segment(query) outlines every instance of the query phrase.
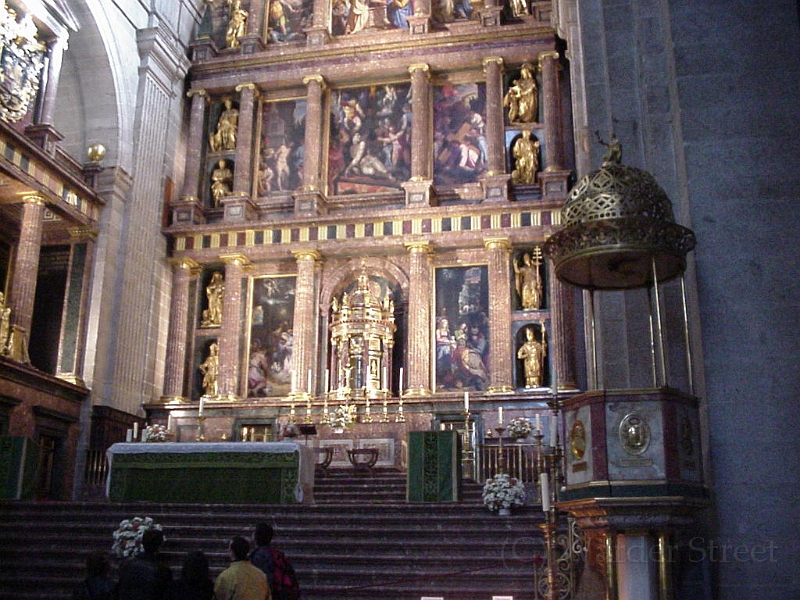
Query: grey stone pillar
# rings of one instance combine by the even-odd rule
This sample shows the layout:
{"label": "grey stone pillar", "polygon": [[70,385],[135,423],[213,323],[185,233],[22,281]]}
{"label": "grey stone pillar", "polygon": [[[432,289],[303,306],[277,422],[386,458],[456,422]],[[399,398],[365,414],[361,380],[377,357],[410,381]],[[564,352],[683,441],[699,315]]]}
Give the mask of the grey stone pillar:
{"label": "grey stone pillar", "polygon": [[189,361],[187,354],[187,343],[190,296],[190,283],[192,278],[196,276],[199,271],[199,265],[193,260],[189,258],[172,259],[173,275],[169,330],[167,341],[165,362],[164,393],[160,399],[164,402],[177,401],[181,402],[185,401],[184,392],[184,385],[186,370],[186,365]]}

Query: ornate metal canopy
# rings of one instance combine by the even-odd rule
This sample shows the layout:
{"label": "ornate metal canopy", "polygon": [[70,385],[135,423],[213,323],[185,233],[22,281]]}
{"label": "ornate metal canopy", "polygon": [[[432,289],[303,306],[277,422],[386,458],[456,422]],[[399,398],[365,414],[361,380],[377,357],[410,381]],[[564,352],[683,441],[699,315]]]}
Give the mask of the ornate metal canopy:
{"label": "ornate metal canopy", "polygon": [[686,266],[685,255],[695,247],[695,238],[692,231],[675,223],[670,200],[651,174],[642,170],[621,164],[621,148],[616,138],[612,138],[602,166],[584,177],[572,189],[562,211],[565,227],[550,238],[544,246],[545,253],[554,260],[556,276],[565,283],[588,289],[610,290],[640,288],[674,278],[683,272]]}

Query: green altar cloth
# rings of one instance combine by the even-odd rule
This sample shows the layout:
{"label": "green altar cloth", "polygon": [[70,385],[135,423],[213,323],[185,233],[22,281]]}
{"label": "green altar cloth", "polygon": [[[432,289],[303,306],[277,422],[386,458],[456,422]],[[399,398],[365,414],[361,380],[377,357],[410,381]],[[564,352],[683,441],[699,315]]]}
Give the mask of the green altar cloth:
{"label": "green altar cloth", "polygon": [[460,500],[461,486],[461,439],[458,431],[411,431],[409,435],[409,462],[407,486],[407,501],[412,502],[456,502]]}
{"label": "green altar cloth", "polygon": [[144,501],[170,503],[241,504],[248,503],[275,504],[313,503],[314,456],[310,448],[294,442],[230,443],[168,443],[134,443],[114,444],[108,449],[109,472],[107,487],[108,498],[114,502]]}

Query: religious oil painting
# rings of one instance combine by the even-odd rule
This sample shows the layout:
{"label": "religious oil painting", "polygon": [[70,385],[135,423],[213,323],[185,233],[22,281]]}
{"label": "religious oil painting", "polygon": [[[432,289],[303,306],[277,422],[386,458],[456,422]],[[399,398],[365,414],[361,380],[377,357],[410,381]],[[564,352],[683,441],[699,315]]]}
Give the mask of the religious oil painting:
{"label": "religious oil painting", "polygon": [[331,31],[333,35],[345,35],[356,34],[362,31],[390,29],[409,29],[408,17],[413,16],[414,0],[386,0],[386,2],[378,2],[367,0],[333,0],[331,6]]}
{"label": "religious oil painting", "polygon": [[488,388],[490,366],[488,300],[488,268],[484,266],[444,267],[436,270],[435,283],[436,312],[434,338],[435,350],[436,391],[461,390],[483,391]]}
{"label": "religious oil painting", "polygon": [[486,126],[484,117],[486,100],[485,84],[438,85],[434,90],[434,183],[440,186],[457,185],[477,182],[486,171],[488,159],[487,150]]}
{"label": "religious oil painting", "polygon": [[305,39],[304,29],[312,25],[313,0],[269,0],[267,18],[267,27],[269,42],[278,43]]}
{"label": "religious oil painting", "polygon": [[301,186],[304,157],[305,120],[307,103],[305,99],[296,99],[267,103],[262,106],[262,120],[257,178],[257,195],[261,197],[291,193]]}
{"label": "religious oil painting", "polygon": [[330,121],[330,140],[328,158],[329,192],[335,195],[387,192],[395,192],[401,189],[400,184],[410,178],[411,150],[411,109],[410,86],[406,84],[385,84],[373,86],[334,91],[332,95]]}
{"label": "religious oil painting", "polygon": [[441,24],[450,23],[459,20],[465,20],[470,19],[473,15],[473,7],[470,0],[431,0],[432,16],[434,21]]}
{"label": "religious oil painting", "polygon": [[284,396],[290,393],[292,366],[293,342],[293,317],[296,280],[294,276],[286,277],[259,277],[252,280],[251,294],[250,341],[247,380],[247,397],[262,397]]}

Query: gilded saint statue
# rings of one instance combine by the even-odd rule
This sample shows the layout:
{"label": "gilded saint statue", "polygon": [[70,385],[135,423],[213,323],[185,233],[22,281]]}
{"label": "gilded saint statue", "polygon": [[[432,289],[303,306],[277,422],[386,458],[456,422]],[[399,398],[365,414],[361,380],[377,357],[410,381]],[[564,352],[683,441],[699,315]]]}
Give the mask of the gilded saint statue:
{"label": "gilded saint statue", "polygon": [[524,130],[513,146],[512,153],[515,160],[515,168],[512,173],[512,181],[516,184],[534,184],[536,179],[536,174],[539,168],[539,153],[540,141],[531,139],[530,131]]}
{"label": "gilded saint statue", "polygon": [[508,116],[509,122],[520,122],[529,123],[536,122],[538,115],[538,90],[535,78],[533,74],[533,66],[529,63],[524,63],[521,68],[520,77],[514,81],[504,98],[504,106],[509,107]]}
{"label": "gilded saint statue", "polygon": [[205,392],[205,396],[218,396],[218,377],[219,367],[218,344],[215,340],[209,347],[209,353],[204,362],[200,364],[198,368],[203,375],[202,385]]}
{"label": "gilded saint statue", "polygon": [[201,325],[203,327],[213,327],[220,326],[222,321],[222,307],[224,291],[225,287],[221,272],[216,271],[213,275],[205,291],[207,298],[207,309],[203,310]]}
{"label": "gilded saint statue", "polygon": [[233,105],[231,98],[225,98],[223,102],[223,108],[217,121],[216,131],[210,135],[209,142],[210,147],[213,152],[234,150],[236,145],[236,139],[238,128],[239,112]]}
{"label": "gilded saint statue", "polygon": [[228,4],[230,8],[228,26],[226,32],[226,42],[228,48],[237,48],[240,44],[239,40],[246,32],[246,24],[248,12],[241,7],[241,0],[228,0]]}
{"label": "gilded saint statue", "polygon": [[525,253],[522,258],[521,265],[514,262],[515,280],[515,285],[516,291],[520,299],[523,310],[537,310],[541,308],[543,286],[540,272],[541,260],[541,249],[537,246],[534,250],[532,258],[530,253]]}
{"label": "gilded saint statue", "polygon": [[525,16],[529,14],[529,6],[527,0],[510,0],[510,6],[512,13],[514,17],[520,17]]}
{"label": "gilded saint statue", "polygon": [[217,166],[212,173],[211,178],[211,190],[213,205],[217,209],[220,205],[221,199],[231,194],[231,186],[233,179],[233,174],[226,161],[222,159],[218,161]]}
{"label": "gilded saint statue", "polygon": [[4,293],[0,292],[0,355],[4,355],[7,354],[8,343],[10,335],[10,320],[11,308],[6,305]]}
{"label": "gilded saint statue", "polygon": [[536,340],[534,326],[528,326],[525,331],[526,339],[525,343],[519,348],[517,357],[523,361],[525,377],[525,388],[537,388],[542,386],[542,376],[544,360],[547,354],[546,330],[543,323],[541,323],[542,338],[540,342]]}

